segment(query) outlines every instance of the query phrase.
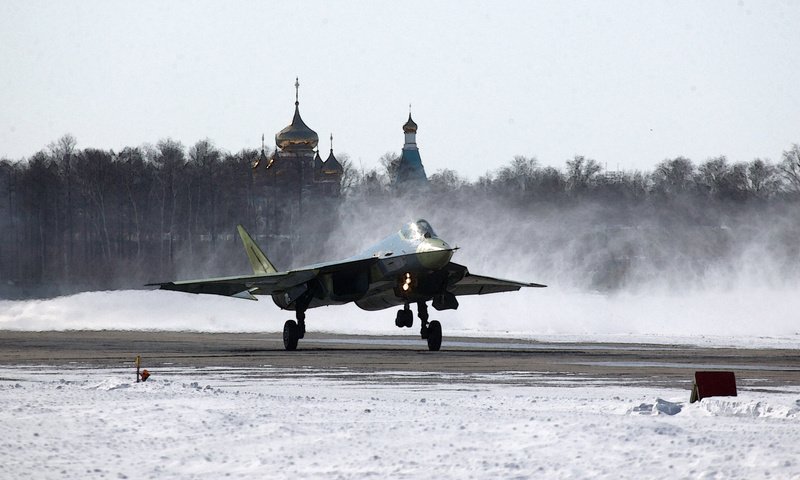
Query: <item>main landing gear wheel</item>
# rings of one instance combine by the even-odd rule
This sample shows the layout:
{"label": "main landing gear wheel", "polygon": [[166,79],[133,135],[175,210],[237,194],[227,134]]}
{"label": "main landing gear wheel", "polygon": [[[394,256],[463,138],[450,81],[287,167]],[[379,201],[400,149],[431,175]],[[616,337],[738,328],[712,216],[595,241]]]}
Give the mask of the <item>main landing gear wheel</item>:
{"label": "main landing gear wheel", "polygon": [[429,323],[427,331],[427,341],[428,347],[430,351],[439,351],[441,346],[442,338],[442,330],[441,325],[439,321],[434,320]]}
{"label": "main landing gear wheel", "polygon": [[299,328],[297,323],[293,320],[287,320],[284,325],[283,334],[283,341],[285,350],[290,351],[296,350],[298,342],[301,337]]}

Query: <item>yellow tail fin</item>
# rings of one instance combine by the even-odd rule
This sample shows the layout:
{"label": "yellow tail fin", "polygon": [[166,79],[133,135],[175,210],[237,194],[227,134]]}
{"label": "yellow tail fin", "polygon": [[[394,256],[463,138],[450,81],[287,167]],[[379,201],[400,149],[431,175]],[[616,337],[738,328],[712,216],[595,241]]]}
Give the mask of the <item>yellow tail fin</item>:
{"label": "yellow tail fin", "polygon": [[242,225],[238,225],[237,229],[242,241],[249,260],[253,268],[254,274],[265,274],[276,273],[277,270],[243,227]]}

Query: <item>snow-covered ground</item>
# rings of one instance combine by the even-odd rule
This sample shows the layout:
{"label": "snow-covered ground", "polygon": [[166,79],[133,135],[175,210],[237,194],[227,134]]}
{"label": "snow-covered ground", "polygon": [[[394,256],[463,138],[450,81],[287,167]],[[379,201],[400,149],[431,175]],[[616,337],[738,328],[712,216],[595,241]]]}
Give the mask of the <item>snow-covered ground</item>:
{"label": "snow-covered ground", "polygon": [[[688,405],[689,391],[614,385],[596,379],[513,373],[486,375],[429,375],[394,372],[363,374],[343,370],[211,369],[159,368],[148,382],[136,384],[130,370],[0,366],[0,478],[368,478],[800,478],[800,387],[781,390],[740,390],[740,397],[707,399]],[[800,297],[780,290],[698,292],[694,294],[601,295],[547,289],[463,299],[458,311],[433,312],[449,336],[512,337],[551,341],[637,342],[718,346],[800,348],[800,330],[796,321]],[[292,314],[278,310],[268,298],[260,302],[159,291],[87,292],[48,300],[0,301],[0,330],[181,330],[207,332],[277,332]],[[397,334],[392,311],[364,312],[350,305],[311,310],[308,316],[309,332]]]}
{"label": "snow-covered ground", "polygon": [[368,375],[345,371],[278,370],[268,367],[253,369],[158,369],[146,383],[133,383],[133,370],[0,366],[0,479],[78,478],[137,479],[190,478],[648,478],[800,478],[800,391],[740,391],[740,397],[707,399],[688,405],[688,391],[616,386],[585,378],[556,378],[530,374],[474,375],[441,375],[435,380],[402,371]]}
{"label": "snow-covered ground", "polygon": [[[461,307],[456,311],[431,312],[432,318],[442,321],[445,336],[511,337],[547,341],[600,341],[718,346],[800,348],[800,324],[796,321],[800,303],[796,290],[751,287],[747,289],[702,290],[689,294],[661,293],[607,295],[562,291],[556,288],[528,289],[513,293],[460,298]],[[172,330],[214,332],[279,332],[287,318],[293,318],[293,312],[280,311],[267,296],[256,302],[211,295],[194,295],[176,292],[139,290],[127,291],[90,292],[44,300],[0,301],[0,330]],[[307,319],[309,331],[355,334],[398,334],[392,309],[367,313],[351,304],[309,310]]]}

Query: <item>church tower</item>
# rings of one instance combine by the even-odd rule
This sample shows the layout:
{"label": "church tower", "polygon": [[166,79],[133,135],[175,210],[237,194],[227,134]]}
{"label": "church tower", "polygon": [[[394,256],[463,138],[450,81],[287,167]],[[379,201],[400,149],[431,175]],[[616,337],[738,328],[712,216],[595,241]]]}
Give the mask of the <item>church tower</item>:
{"label": "church tower", "polygon": [[403,125],[403,129],[405,140],[398,166],[394,184],[398,188],[415,187],[427,185],[427,177],[424,169],[416,142],[416,134],[418,126],[413,120],[409,111],[408,121]]}

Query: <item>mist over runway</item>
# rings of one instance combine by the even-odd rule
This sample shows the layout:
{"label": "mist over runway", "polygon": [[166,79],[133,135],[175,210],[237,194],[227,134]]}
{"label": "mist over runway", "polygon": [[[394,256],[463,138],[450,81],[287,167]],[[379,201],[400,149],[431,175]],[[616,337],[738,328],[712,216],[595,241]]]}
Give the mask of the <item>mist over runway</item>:
{"label": "mist over runway", "polygon": [[[514,338],[548,342],[681,344],[698,346],[799,349],[800,342],[795,314],[798,297],[784,290],[694,292],[686,294],[605,294],[562,291],[556,285],[544,289],[464,298],[456,311],[432,312],[432,318],[442,321],[444,338],[459,337],[495,339]],[[15,332],[100,330],[226,333],[277,333],[292,313],[278,309],[268,298],[255,302],[213,295],[198,295],[165,291],[123,291],[91,292],[43,300],[0,300],[0,330]],[[309,331],[313,333],[384,335],[403,336],[409,340],[418,340],[418,321],[412,329],[399,329],[393,324],[394,310],[368,312],[349,305],[310,309],[308,317]]]}

